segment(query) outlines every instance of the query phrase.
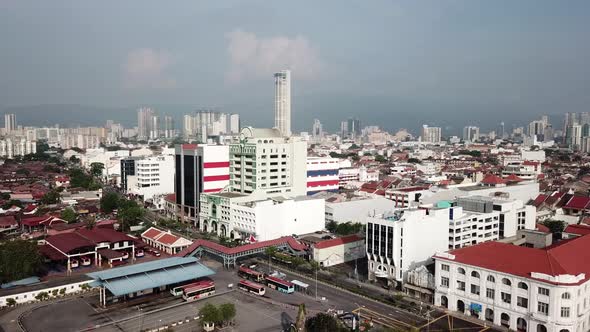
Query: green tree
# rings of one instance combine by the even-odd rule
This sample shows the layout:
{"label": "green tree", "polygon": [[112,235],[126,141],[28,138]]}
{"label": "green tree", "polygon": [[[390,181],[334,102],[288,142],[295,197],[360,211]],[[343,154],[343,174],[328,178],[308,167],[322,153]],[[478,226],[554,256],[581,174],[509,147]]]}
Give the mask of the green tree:
{"label": "green tree", "polygon": [[199,311],[199,315],[202,323],[204,324],[209,323],[217,323],[223,320],[219,309],[214,305],[210,303],[208,303],[202,307]]}
{"label": "green tree", "polygon": [[39,272],[42,262],[41,258],[39,254],[38,247],[35,242],[23,240],[13,240],[0,243],[0,283],[21,279],[35,275]]}
{"label": "green tree", "polygon": [[306,316],[306,308],[304,303],[303,303],[299,305],[298,312],[295,324],[297,331],[301,331],[305,328]]}
{"label": "green tree", "polygon": [[222,321],[226,324],[232,321],[235,317],[236,313],[236,309],[234,304],[232,303],[225,303],[220,305],[219,310],[221,318]]}
{"label": "green tree", "polygon": [[339,323],[337,319],[331,315],[324,313],[320,313],[315,316],[308,318],[305,323],[305,329],[309,332],[333,332],[342,331],[343,327]]}
{"label": "green tree", "polygon": [[6,192],[2,192],[1,194],[0,192],[0,198],[4,200],[10,200],[11,196],[10,193]]}
{"label": "green tree", "polygon": [[17,301],[13,298],[8,298],[7,300],[6,298],[6,303],[8,307],[12,307],[16,305],[17,303]]}
{"label": "green tree", "polygon": [[144,212],[142,208],[135,201],[125,200],[121,200],[119,205],[118,214],[117,212],[118,219],[121,224],[123,231],[129,231],[130,227],[138,224],[139,219],[143,216]]}
{"label": "green tree", "polygon": [[41,203],[48,205],[52,204],[56,204],[60,202],[61,196],[59,192],[55,190],[51,190],[45,194],[41,199]]}
{"label": "green tree", "polygon": [[563,232],[566,226],[566,222],[565,221],[552,219],[549,219],[542,222],[543,225],[549,228],[550,232],[554,234],[558,234]]}
{"label": "green tree", "polygon": [[58,289],[53,289],[51,292],[52,296],[55,297],[58,295],[59,291]]}
{"label": "green tree", "polygon": [[72,155],[69,159],[69,161],[75,164],[79,164],[80,163],[80,159],[74,155]]}
{"label": "green tree", "polygon": [[97,162],[93,162],[90,166],[90,171],[91,175],[98,178],[102,177],[105,167],[103,163]]}
{"label": "green tree", "polygon": [[69,223],[70,223],[76,220],[77,218],[77,213],[70,207],[66,207],[61,213],[61,218]]}
{"label": "green tree", "polygon": [[409,163],[420,164],[421,162],[422,161],[416,158],[410,158],[406,161]]}
{"label": "green tree", "polygon": [[9,200],[9,201],[3,204],[2,207],[4,210],[8,209],[13,206],[16,206],[22,208],[23,206],[22,202],[19,200]]}
{"label": "green tree", "polygon": [[49,294],[48,293],[43,291],[44,292],[40,292],[35,296],[35,300],[36,299],[40,301],[44,300],[48,298],[49,298]]}
{"label": "green tree", "polygon": [[327,222],[325,227],[329,232],[334,233],[335,233],[338,226],[338,225],[335,221],[331,220],[332,221]]}
{"label": "green tree", "polygon": [[384,163],[388,161],[388,159],[384,156],[380,155],[376,155],[375,157],[375,161],[379,162],[380,163]]}
{"label": "green tree", "polygon": [[119,207],[120,198],[118,194],[113,192],[106,192],[102,197],[100,201],[100,204],[101,212],[106,213],[111,213]]}

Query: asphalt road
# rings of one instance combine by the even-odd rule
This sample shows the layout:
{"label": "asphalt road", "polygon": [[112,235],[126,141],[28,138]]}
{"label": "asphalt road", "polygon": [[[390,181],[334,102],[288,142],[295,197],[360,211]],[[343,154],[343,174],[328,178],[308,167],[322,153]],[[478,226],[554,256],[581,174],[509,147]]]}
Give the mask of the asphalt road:
{"label": "asphalt road", "polygon": [[[217,272],[212,278],[216,281],[216,292],[225,294],[195,302],[187,303],[166,293],[143,299],[143,303],[125,303],[112,305],[105,310],[97,307],[98,297],[94,296],[54,304],[32,311],[23,320],[28,331],[37,332],[66,331],[77,331],[90,327],[103,326],[95,331],[133,331],[148,330],[165,326],[173,327],[175,331],[188,331],[199,330],[197,317],[199,308],[206,303],[219,304],[229,302],[235,303],[237,311],[235,331],[278,331],[286,329],[296,317],[298,305],[305,302],[309,315],[330,309],[348,312],[360,312],[363,319],[372,318],[374,321],[401,328],[420,327],[428,323],[426,319],[376,301],[342,290],[331,287],[320,282],[317,287],[317,300],[315,296],[315,280],[283,271],[289,280],[299,280],[309,285],[310,294],[296,293],[286,294],[267,288],[266,296],[262,297],[246,294],[235,287],[239,279],[235,269],[225,269],[216,261],[204,260],[203,262]],[[267,272],[269,267],[259,263],[259,269]],[[122,319],[126,320],[115,325],[105,325]],[[233,288],[229,289],[228,284],[234,284]]]}

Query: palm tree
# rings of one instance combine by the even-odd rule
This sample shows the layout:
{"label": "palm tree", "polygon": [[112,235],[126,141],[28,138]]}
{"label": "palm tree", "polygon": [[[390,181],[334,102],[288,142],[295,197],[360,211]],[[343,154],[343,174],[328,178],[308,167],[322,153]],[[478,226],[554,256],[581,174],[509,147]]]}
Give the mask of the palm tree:
{"label": "palm tree", "polygon": [[303,303],[299,305],[299,308],[295,325],[296,325],[297,331],[304,331],[305,327],[306,315],[306,311],[305,304]]}

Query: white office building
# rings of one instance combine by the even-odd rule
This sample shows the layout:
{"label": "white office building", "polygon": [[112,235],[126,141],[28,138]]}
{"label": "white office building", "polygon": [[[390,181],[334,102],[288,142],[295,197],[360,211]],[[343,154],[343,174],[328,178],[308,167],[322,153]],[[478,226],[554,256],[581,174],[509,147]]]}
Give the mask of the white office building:
{"label": "white office building", "polygon": [[534,248],[498,242],[488,242],[435,255],[435,305],[465,314],[516,331],[561,332],[588,331],[590,327],[590,250],[590,236],[583,236],[569,241],[563,241],[547,248]]}
{"label": "white office building", "polygon": [[202,194],[200,203],[201,209],[199,221],[196,226],[203,231],[210,232],[233,239],[239,238],[251,241],[265,241],[295,234],[299,235],[319,231],[325,228],[324,213],[324,200],[305,196],[290,198],[278,197],[258,199],[250,195],[228,192],[229,193]]}
{"label": "white office building", "polygon": [[239,140],[230,145],[230,171],[231,177],[230,181],[231,191],[244,194],[252,194],[264,198],[271,196],[288,196],[292,197],[306,195],[307,191],[307,172],[306,168],[307,152],[307,144],[298,137],[288,137],[281,135],[278,129],[263,129],[249,127],[242,129]]}
{"label": "white office building", "polygon": [[275,98],[274,102],[275,120],[275,127],[279,130],[282,135],[287,137],[291,135],[291,74],[290,70],[283,70],[274,74],[275,82]]}
{"label": "white office building", "polygon": [[441,142],[441,139],[442,131],[440,127],[430,127],[427,125],[423,125],[421,136],[421,138],[422,142],[427,143],[431,143],[435,144]]}
{"label": "white office building", "polygon": [[444,235],[449,232],[448,219],[449,209],[409,209],[405,210],[399,210],[367,218],[366,239],[366,248],[368,260],[368,272],[369,280],[384,279],[390,284],[396,284],[404,282],[409,271],[427,263],[435,253],[447,251],[448,247],[448,237]]}
{"label": "white office building", "polygon": [[5,114],[5,133],[8,134],[16,130],[17,128],[16,122],[16,118],[15,114]]}
{"label": "white office building", "polygon": [[479,140],[480,132],[480,128],[475,126],[465,126],[463,130],[463,140],[467,142],[475,142]]}
{"label": "white office building", "polygon": [[17,156],[24,156],[30,154],[34,154],[37,152],[36,141],[31,141],[24,138],[7,138],[0,140],[0,157],[11,159]]}
{"label": "white office building", "polygon": [[128,192],[142,196],[144,200],[152,199],[155,196],[174,193],[174,177],[175,173],[174,156],[166,155],[168,156],[158,156],[150,157],[138,160],[135,160],[135,175],[127,176],[127,184]]}

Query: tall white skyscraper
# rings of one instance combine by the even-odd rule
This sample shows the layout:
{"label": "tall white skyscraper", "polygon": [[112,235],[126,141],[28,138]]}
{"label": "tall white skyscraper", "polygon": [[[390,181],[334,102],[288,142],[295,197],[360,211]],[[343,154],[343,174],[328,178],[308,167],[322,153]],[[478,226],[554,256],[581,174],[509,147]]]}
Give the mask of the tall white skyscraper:
{"label": "tall white skyscraper", "polygon": [[314,119],[312,130],[312,135],[315,141],[316,140],[321,140],[323,136],[323,127],[319,119]]}
{"label": "tall white skyscraper", "polygon": [[275,127],[280,130],[281,134],[284,136],[291,136],[291,75],[290,70],[283,70],[274,74],[275,82],[275,104],[274,108],[275,112]]}
{"label": "tall white skyscraper", "polygon": [[15,114],[5,114],[5,132],[8,133],[12,132],[12,131],[16,130],[16,119]]}
{"label": "tall white skyscraper", "polygon": [[[153,128],[155,113],[153,109],[145,107],[138,109],[138,139],[149,139]],[[155,122],[157,123],[157,119]]]}
{"label": "tall white skyscraper", "polygon": [[422,138],[422,142],[433,143],[440,143],[441,141],[441,133],[442,131],[440,127],[430,127],[427,125],[423,125],[421,137]]}

